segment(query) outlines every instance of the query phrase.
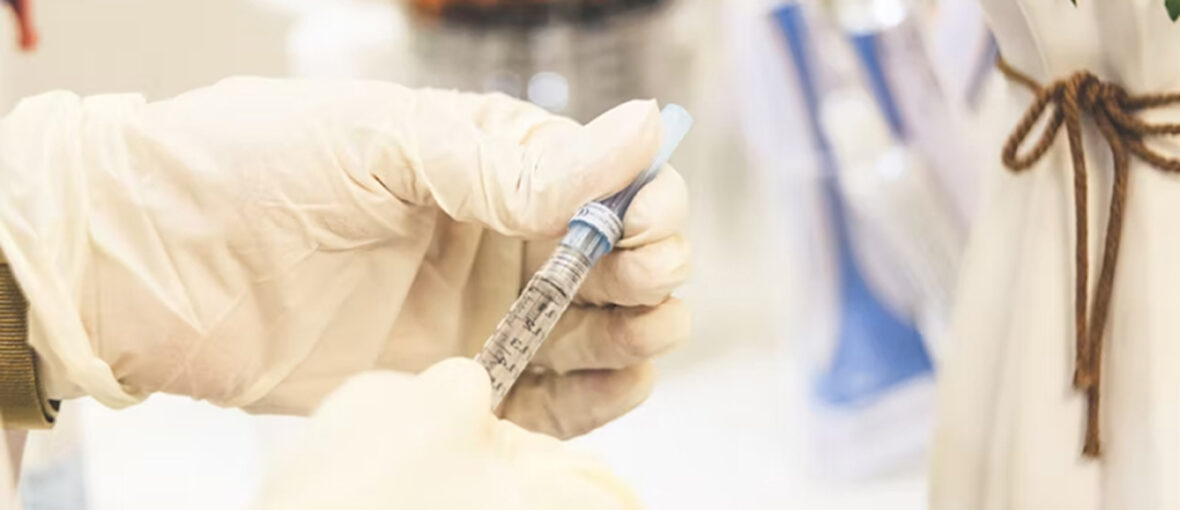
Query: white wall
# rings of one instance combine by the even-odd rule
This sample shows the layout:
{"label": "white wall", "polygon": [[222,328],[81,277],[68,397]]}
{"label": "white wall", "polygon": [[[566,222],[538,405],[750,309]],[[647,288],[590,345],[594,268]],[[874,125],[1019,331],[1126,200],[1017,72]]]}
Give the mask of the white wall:
{"label": "white wall", "polygon": [[235,74],[287,75],[286,31],[294,20],[291,13],[246,0],[49,0],[35,3],[35,14],[41,37],[41,47],[33,54],[22,54],[15,48],[13,28],[5,15],[0,26],[0,110],[7,111],[19,98],[46,90],[63,88],[85,93],[142,91],[150,97],[164,97]]}

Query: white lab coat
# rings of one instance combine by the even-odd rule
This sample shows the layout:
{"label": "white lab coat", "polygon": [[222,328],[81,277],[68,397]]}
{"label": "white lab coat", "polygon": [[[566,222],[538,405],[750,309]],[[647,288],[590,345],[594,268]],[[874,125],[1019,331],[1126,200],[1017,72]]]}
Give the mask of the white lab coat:
{"label": "white lab coat", "polygon": [[[998,85],[989,104],[985,149],[985,186],[980,212],[963,266],[948,357],[942,372],[931,497],[933,509],[996,509],[1147,510],[1180,508],[1180,175],[1167,175],[1132,156],[1124,230],[1105,342],[1100,423],[1103,455],[1100,461],[1082,458],[1086,398],[1071,387],[1074,364],[1074,222],[1071,168],[1064,128],[1047,156],[1023,174],[1012,174],[999,162],[1002,143],[1034,96],[1018,83]],[[1162,0],[1078,0],[1076,8],[1069,0],[984,0],[984,9],[1007,62],[1045,84],[1084,68],[1137,94],[1180,90],[1180,25],[1169,20]],[[1113,175],[1109,147],[1088,119],[1083,134],[1089,173],[1089,247],[1091,299],[1100,261]],[[1140,117],[1151,122],[1180,122],[1180,106],[1146,111]],[[1148,146],[1170,157],[1180,156],[1177,140],[1149,139]]]}

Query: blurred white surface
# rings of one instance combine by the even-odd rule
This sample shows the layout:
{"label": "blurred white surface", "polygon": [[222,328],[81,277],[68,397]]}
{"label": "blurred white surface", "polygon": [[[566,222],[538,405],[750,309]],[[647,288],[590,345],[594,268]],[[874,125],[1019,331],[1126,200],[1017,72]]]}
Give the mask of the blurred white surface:
{"label": "blurred white surface", "polygon": [[868,482],[840,483],[816,479],[807,465],[808,452],[804,429],[805,397],[801,380],[784,357],[761,349],[737,349],[674,377],[663,379],[651,399],[630,415],[574,442],[603,456],[626,479],[632,482],[651,508],[707,509],[717,508],[772,509],[797,508],[842,510],[847,509],[920,509],[924,507],[924,482],[920,473],[907,473]]}
{"label": "blurred white surface", "polygon": [[[808,453],[804,423],[806,409],[802,381],[783,354],[760,348],[736,348],[709,361],[664,377],[649,401],[627,416],[573,443],[602,457],[638,490],[650,508],[706,509],[719,508],[769,509],[800,508],[840,510],[865,509],[924,509],[925,482],[920,472],[908,472],[870,481],[836,482],[814,478],[807,464]],[[302,421],[294,418],[253,417],[176,397],[154,397],[141,406],[116,413],[91,401],[77,402],[88,420],[83,442],[89,496],[93,510],[186,509],[245,509],[270,464],[281,460],[283,448],[297,440]]]}
{"label": "blurred white surface", "polygon": [[[925,485],[921,472],[908,472],[870,481],[834,482],[815,478],[809,468],[804,419],[806,411],[802,380],[783,353],[756,347],[739,347],[689,369],[677,370],[663,378],[649,401],[627,416],[573,443],[604,458],[618,473],[634,485],[650,508],[710,509],[715,508],[775,509],[792,508],[829,509],[924,509]],[[93,510],[184,509],[245,509],[270,463],[281,461],[283,448],[297,440],[302,421],[294,418],[254,417],[176,397],[154,397],[143,405],[123,411],[111,411],[91,401],[76,402],[87,419],[83,442],[87,489]]]}
{"label": "blurred white surface", "polygon": [[84,401],[81,410],[85,424],[82,445],[84,456],[86,490],[93,510],[168,508],[185,509],[246,508],[257,488],[261,461],[255,438],[250,433],[255,420],[243,413],[212,408],[186,399],[153,397],[142,405],[121,411],[112,411],[93,401]]}

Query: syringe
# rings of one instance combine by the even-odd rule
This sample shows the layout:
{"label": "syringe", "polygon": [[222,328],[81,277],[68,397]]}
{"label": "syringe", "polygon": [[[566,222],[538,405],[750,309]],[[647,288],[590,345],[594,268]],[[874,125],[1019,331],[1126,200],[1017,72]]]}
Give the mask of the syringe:
{"label": "syringe", "polygon": [[623,234],[623,217],[639,190],[654,178],[691,127],[693,120],[686,110],[676,104],[667,104],[661,112],[662,140],[660,149],[649,167],[638,175],[634,181],[621,191],[607,198],[584,205],[569,222],[569,230],[554,253],[529,281],[475,358],[489,373],[493,389],[492,410],[496,409],[542,344],[572,300],[590,269],[604,255],[610,251]]}

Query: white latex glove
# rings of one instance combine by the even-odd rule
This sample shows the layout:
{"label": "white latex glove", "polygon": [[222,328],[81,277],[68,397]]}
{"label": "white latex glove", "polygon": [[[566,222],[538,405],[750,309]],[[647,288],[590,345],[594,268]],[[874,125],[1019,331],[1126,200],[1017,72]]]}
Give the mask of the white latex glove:
{"label": "white latex glove", "polygon": [[[655,102],[625,103],[584,127],[505,96],[408,89],[379,82],[291,81],[238,78],[156,103],[131,94],[83,98],[56,92],[23,101],[0,125],[0,243],[31,303],[30,340],[42,358],[51,396],[92,395],[110,406],[128,405],[157,390],[262,412],[306,413],[347,376],[376,367],[418,371],[446,357],[474,355],[581,204],[620,189],[650,162],[661,140]],[[539,369],[524,377],[501,409],[508,417],[532,429],[568,436],[587,431],[629,410],[649,394],[652,372],[646,360],[687,337],[688,311],[668,294],[687,277],[688,249],[680,234],[686,215],[686,190],[680,175],[668,168],[639,194],[626,218],[624,240],[590,274],[578,298],[535,361]]]}
{"label": "white latex glove", "polygon": [[524,430],[510,422],[498,420],[490,413],[490,385],[484,368],[469,359],[449,359],[414,377],[393,372],[373,372],[354,377],[329,397],[312,420],[307,436],[264,488],[255,510],[370,509],[506,510],[605,510],[641,508],[633,492],[596,460],[574,452],[557,439]]}

